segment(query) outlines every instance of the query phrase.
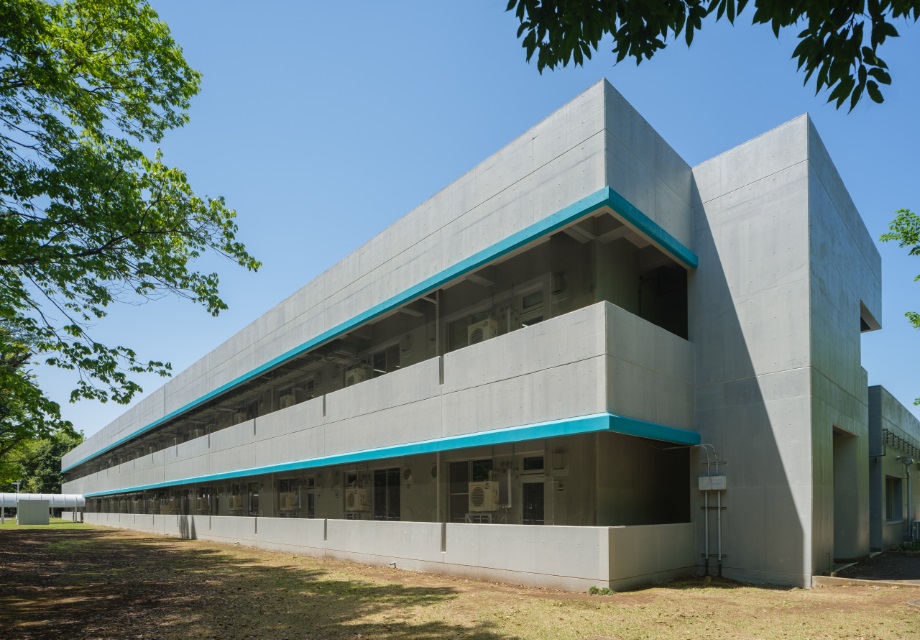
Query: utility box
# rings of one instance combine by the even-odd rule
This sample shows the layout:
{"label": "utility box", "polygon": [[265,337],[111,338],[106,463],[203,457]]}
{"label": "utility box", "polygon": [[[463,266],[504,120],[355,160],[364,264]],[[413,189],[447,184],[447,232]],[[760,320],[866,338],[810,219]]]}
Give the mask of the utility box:
{"label": "utility box", "polygon": [[715,475],[713,476],[705,476],[699,477],[699,491],[723,491],[727,489],[727,479],[725,475]]}
{"label": "utility box", "polygon": [[50,501],[46,500],[19,500],[17,503],[17,525],[50,525],[49,517]]}

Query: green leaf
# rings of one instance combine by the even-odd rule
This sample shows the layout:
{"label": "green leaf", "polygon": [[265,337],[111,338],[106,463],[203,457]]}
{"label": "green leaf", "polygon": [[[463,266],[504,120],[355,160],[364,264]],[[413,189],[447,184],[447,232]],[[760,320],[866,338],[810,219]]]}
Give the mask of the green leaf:
{"label": "green leaf", "polygon": [[871,99],[875,102],[880,104],[884,102],[884,99],[880,91],[878,86],[875,82],[871,80],[867,82],[866,87],[868,93]]}
{"label": "green leaf", "polygon": [[868,74],[875,78],[879,83],[887,85],[891,85],[891,78],[889,73],[879,68],[874,68],[870,70],[869,69]]}

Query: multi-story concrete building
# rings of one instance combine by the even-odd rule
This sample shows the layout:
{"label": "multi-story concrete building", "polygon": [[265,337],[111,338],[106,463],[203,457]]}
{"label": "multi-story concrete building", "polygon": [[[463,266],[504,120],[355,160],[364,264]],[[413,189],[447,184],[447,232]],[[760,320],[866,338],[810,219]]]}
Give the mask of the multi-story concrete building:
{"label": "multi-story concrete building", "polygon": [[606,81],[602,81],[355,251],[68,454],[66,492],[86,494],[89,521],[421,569],[574,588],[629,585],[702,569],[744,579],[804,585],[838,558],[857,557],[870,549],[870,480],[880,478],[870,462],[869,392],[860,360],[860,332],[880,328],[880,256],[807,115],[691,168]]}

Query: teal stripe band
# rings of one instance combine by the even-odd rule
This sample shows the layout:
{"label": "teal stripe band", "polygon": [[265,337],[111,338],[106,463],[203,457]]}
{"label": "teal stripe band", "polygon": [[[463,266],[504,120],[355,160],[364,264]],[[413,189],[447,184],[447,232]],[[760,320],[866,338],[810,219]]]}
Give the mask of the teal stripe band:
{"label": "teal stripe band", "polygon": [[609,187],[604,188],[572,204],[483,250],[352,318],[202,396],[197,399],[61,470],[66,472],[119,446],[239,386],[288,361],[407,303],[439,288],[451,280],[476,270],[538,238],[548,235],[604,207],[609,207],[687,268],[695,268],[699,265],[697,256],[633,205]]}
{"label": "teal stripe band", "polygon": [[86,498],[159,489],[190,484],[197,484],[338,465],[372,461],[390,458],[450,451],[461,449],[599,432],[610,432],[692,446],[699,445],[701,441],[700,433],[608,413],[592,415],[543,423],[482,432],[348,453],[302,460],[298,461],[193,477],[108,491],[85,494]]}

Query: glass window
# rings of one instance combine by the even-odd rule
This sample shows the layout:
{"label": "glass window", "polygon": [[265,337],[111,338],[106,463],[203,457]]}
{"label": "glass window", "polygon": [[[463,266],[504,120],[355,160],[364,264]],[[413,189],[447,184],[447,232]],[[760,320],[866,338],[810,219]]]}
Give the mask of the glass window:
{"label": "glass window", "polygon": [[886,521],[899,521],[903,519],[902,510],[903,501],[902,494],[902,479],[898,477],[888,476],[885,483],[886,495]]}

